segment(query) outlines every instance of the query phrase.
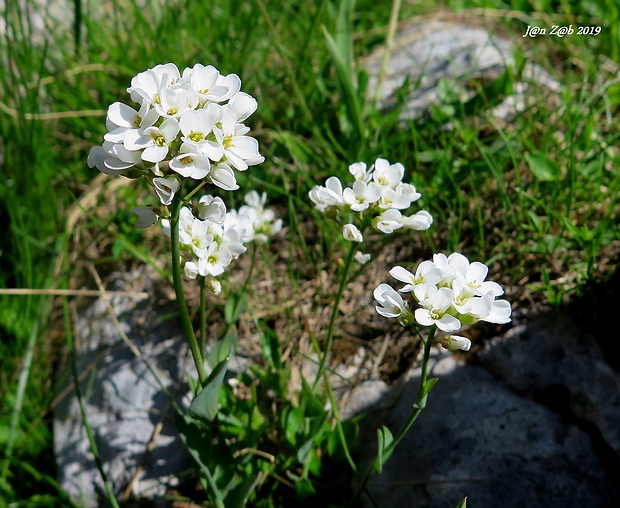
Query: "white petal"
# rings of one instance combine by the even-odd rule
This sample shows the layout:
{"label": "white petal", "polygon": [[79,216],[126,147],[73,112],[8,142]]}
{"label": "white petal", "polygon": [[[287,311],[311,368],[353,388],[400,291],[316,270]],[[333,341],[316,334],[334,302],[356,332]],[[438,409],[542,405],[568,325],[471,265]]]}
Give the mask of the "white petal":
{"label": "white petal", "polygon": [[443,331],[448,333],[456,331],[460,329],[461,323],[458,319],[451,315],[445,314],[440,319],[435,322],[438,328]]}
{"label": "white petal", "polygon": [[390,270],[389,273],[391,276],[400,281],[409,284],[415,284],[415,279],[414,274],[404,268],[400,266],[396,266]]}

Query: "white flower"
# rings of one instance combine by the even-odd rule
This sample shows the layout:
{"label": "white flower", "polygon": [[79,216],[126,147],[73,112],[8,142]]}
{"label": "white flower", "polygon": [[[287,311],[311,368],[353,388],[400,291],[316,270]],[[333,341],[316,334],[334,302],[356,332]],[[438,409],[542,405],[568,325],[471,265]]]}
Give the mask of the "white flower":
{"label": "white flower", "polygon": [[461,326],[461,322],[453,316],[447,313],[452,304],[454,298],[454,294],[452,290],[448,288],[441,288],[435,292],[431,300],[426,306],[428,308],[420,308],[415,310],[415,318],[419,324],[426,326],[430,326],[434,325],[441,330],[449,333],[457,331]]}
{"label": "white flower", "polygon": [[[178,226],[179,228],[179,239],[180,243],[186,245],[190,246],[192,243],[192,226],[195,218],[190,209],[186,207],[182,207],[180,211]],[[162,221],[162,224],[166,224],[164,232],[169,237],[169,221],[166,219]]]}
{"label": "white flower", "polygon": [[315,203],[315,208],[324,213],[328,208],[344,206],[342,182],[336,177],[329,177],[326,181],[325,187],[321,186],[316,186],[310,191],[309,196],[311,200]]}
{"label": "white flower", "polygon": [[407,208],[411,205],[411,201],[408,195],[402,193],[400,186],[393,188],[386,186],[380,186],[380,194],[379,207],[383,209],[395,208],[403,210]]}
{"label": "white flower", "polygon": [[171,204],[173,199],[176,192],[179,188],[180,184],[178,178],[171,176],[167,178],[158,177],[153,179],[153,183],[156,192],[162,204],[167,206]]}
{"label": "white flower", "polygon": [[499,296],[503,294],[503,290],[498,283],[490,281],[484,281],[488,273],[488,267],[482,263],[476,261],[471,263],[467,268],[464,274],[457,272],[456,275],[472,294],[480,296],[490,292],[495,296]]}
{"label": "white flower", "polygon": [[213,184],[225,190],[236,190],[239,188],[232,167],[227,163],[221,162],[211,168],[208,177]]}
{"label": "white flower", "polygon": [[372,178],[372,169],[367,171],[367,165],[363,162],[358,162],[350,165],[349,167],[349,171],[354,177],[356,181],[362,181],[365,183],[369,183]]}
{"label": "white flower", "polygon": [[414,215],[406,217],[402,217],[401,222],[405,229],[411,229],[419,231],[423,231],[429,229],[433,222],[432,216],[426,210],[422,210],[415,213]]}
{"label": "white flower", "polygon": [[131,152],[125,149],[122,144],[114,144],[110,142],[104,141],[103,146],[96,146],[91,148],[87,160],[88,167],[95,167],[104,174],[113,175],[117,175],[124,174],[127,170],[140,163],[141,163],[140,152],[136,151]]}
{"label": "white flower", "polygon": [[345,240],[356,242],[362,242],[363,238],[362,234],[356,226],[352,224],[346,224],[343,228],[343,236]]}
{"label": "white flower", "polygon": [[152,226],[158,220],[158,216],[150,205],[145,207],[134,207],[130,212],[138,216],[138,220],[136,223],[136,227],[141,228],[146,228]]}
{"label": "white flower", "polygon": [[469,260],[463,255],[459,253],[452,253],[448,258],[442,253],[433,254],[433,263],[441,270],[443,277],[438,286],[444,286],[449,285],[456,276],[457,271],[459,273],[465,274],[468,266],[469,266]]}
{"label": "white flower", "polygon": [[260,195],[256,190],[252,190],[244,196],[244,202],[249,206],[261,211],[263,210],[266,203],[267,194],[264,192]]}
{"label": "white flower", "polygon": [[461,350],[465,351],[469,351],[471,347],[471,342],[468,338],[456,335],[449,335],[441,338],[440,341],[441,345],[446,349],[452,351]]}
{"label": "white flower", "polygon": [[487,316],[482,318],[481,320],[492,323],[497,324],[505,324],[511,321],[511,305],[508,301],[504,300],[494,300],[492,303],[490,312]]}
{"label": "white flower", "polygon": [[248,243],[255,240],[256,238],[254,226],[250,217],[245,213],[248,208],[241,207],[239,211],[232,210],[227,213],[225,218],[224,229],[227,230],[234,230],[238,234],[240,242],[244,243]]}
{"label": "white flower", "polygon": [[215,134],[224,151],[224,155],[229,163],[236,169],[240,171],[245,171],[249,165],[253,165],[261,163],[264,159],[259,153],[259,148],[257,140],[249,136],[244,135],[249,130],[241,124],[237,123],[237,113],[231,110],[224,114],[223,118],[214,129]]}
{"label": "white flower", "polygon": [[267,197],[266,193],[259,195],[257,191],[252,191],[243,198],[247,204],[243,206],[239,209],[239,220],[242,224],[243,221],[249,222],[251,227],[245,229],[252,229],[253,233],[250,239],[262,243],[267,242],[268,238],[282,230],[282,219],[276,219],[274,211],[269,209],[264,208]]}
{"label": "white flower", "polygon": [[236,259],[248,249],[244,246],[242,242],[242,238],[240,232],[234,227],[229,227],[227,221],[225,221],[224,235],[221,242],[220,248],[228,251],[232,257],[232,259]]}
{"label": "white flower", "polygon": [[203,257],[207,257],[210,251],[211,246],[215,244],[214,239],[214,235],[210,233],[209,228],[210,224],[206,221],[202,221],[198,219],[193,219],[191,226],[191,241],[190,245],[195,255],[200,258]]}
{"label": "white flower", "polygon": [[398,318],[405,317],[408,313],[408,305],[402,298],[400,294],[395,291],[392,287],[387,284],[381,284],[375,289],[373,294],[379,305],[375,306],[376,311],[382,316],[389,318]]}
{"label": "white flower", "polygon": [[226,76],[221,76],[218,70],[213,65],[204,66],[198,63],[192,69],[186,68],[183,73],[183,78],[189,81],[189,85],[198,95],[202,101],[218,102],[223,102],[229,99],[239,91],[241,86],[241,80],[236,74],[230,74]]}
{"label": "white flower", "polygon": [[372,175],[373,181],[380,185],[394,188],[401,182],[404,175],[404,166],[400,163],[391,164],[386,159],[378,158],[374,165],[374,170]]}
{"label": "white flower", "polygon": [[221,293],[222,289],[221,283],[218,280],[214,279],[210,279],[207,284],[207,286],[215,295],[219,295]]}
{"label": "white flower", "polygon": [[189,279],[196,279],[196,278],[198,274],[198,266],[197,262],[189,261],[185,263],[184,267],[184,271],[186,275]]}
{"label": "white flower", "polygon": [[199,258],[198,266],[199,268],[198,273],[204,276],[208,275],[217,276],[222,274],[227,266],[230,264],[233,258],[230,252],[225,248],[221,248],[215,243],[210,244],[205,255]]}
{"label": "white flower", "polygon": [[175,90],[170,88],[162,88],[160,92],[158,99],[153,105],[154,108],[161,117],[180,119],[185,113],[194,109],[198,104],[198,96],[193,92],[180,89]]}
{"label": "white flower", "polygon": [[179,130],[179,124],[177,120],[173,118],[168,118],[158,127],[153,126],[145,129],[130,130],[126,132],[124,140],[124,147],[128,150],[132,151],[137,150],[144,150],[141,154],[141,159],[148,162],[156,163],[160,162],[167,156],[169,149],[169,143],[175,140]]}
{"label": "white flower", "polygon": [[[243,92],[239,92],[231,98],[228,104],[229,108],[236,114],[236,121],[238,124],[244,121],[256,111],[257,107],[257,101],[249,94]],[[247,127],[243,127],[243,129],[247,129]]]}
{"label": "white flower", "polygon": [[211,164],[208,157],[201,154],[196,146],[192,146],[184,143],[180,148],[180,154],[175,157],[170,161],[169,166],[172,170],[184,177],[200,180],[209,174],[211,168]]}
{"label": "white flower", "polygon": [[151,69],[140,73],[131,80],[131,85],[127,90],[134,102],[141,103],[144,99],[150,105],[158,102],[162,88],[170,87],[177,83],[180,78],[180,74],[178,69],[175,64],[171,63],[157,65]]}
{"label": "white flower", "polygon": [[116,102],[109,106],[106,122],[109,132],[104,135],[104,140],[114,143],[123,143],[126,133],[131,130],[135,130],[140,128],[144,129],[152,126],[160,118],[156,110],[150,109],[147,101],[143,101],[139,111],[119,102]]}
{"label": "white flower", "polygon": [[359,212],[365,210],[373,203],[379,200],[381,196],[381,190],[376,184],[372,183],[368,184],[361,180],[357,180],[353,183],[353,187],[344,189],[342,194],[344,203],[350,206],[353,211]]}
{"label": "white flower", "polygon": [[411,204],[421,198],[421,195],[412,184],[402,183],[397,186],[397,187],[403,195],[407,196]]}
{"label": "white flower", "polygon": [[397,266],[391,269],[389,272],[393,277],[402,282],[406,283],[406,285],[398,291],[402,292],[411,292],[417,285],[426,284],[435,285],[442,279],[442,272],[435,266],[433,262],[426,260],[418,265],[415,275],[401,266]]}
{"label": "white flower", "polygon": [[363,265],[367,263],[371,259],[371,255],[369,254],[365,254],[360,252],[356,252],[354,256],[354,259],[358,264]]}
{"label": "white flower", "polygon": [[[219,161],[224,154],[224,150],[220,143],[210,138],[212,137],[215,121],[211,113],[205,109],[187,111],[181,118],[179,123],[180,129],[183,134],[181,139],[184,143],[181,149],[182,151],[193,152],[197,150],[203,155],[214,161]],[[188,145],[193,145],[193,149],[186,146]]]}
{"label": "white flower", "polygon": [[198,209],[198,217],[202,220],[209,221],[218,224],[224,224],[224,220],[226,216],[226,207],[223,201],[220,197],[215,197],[208,195],[203,195],[199,200],[197,207]]}
{"label": "white flower", "polygon": [[396,230],[402,227],[402,216],[399,210],[395,209],[388,209],[381,213],[378,217],[374,218],[372,222],[373,226],[376,230],[380,231],[386,234],[390,234]]}

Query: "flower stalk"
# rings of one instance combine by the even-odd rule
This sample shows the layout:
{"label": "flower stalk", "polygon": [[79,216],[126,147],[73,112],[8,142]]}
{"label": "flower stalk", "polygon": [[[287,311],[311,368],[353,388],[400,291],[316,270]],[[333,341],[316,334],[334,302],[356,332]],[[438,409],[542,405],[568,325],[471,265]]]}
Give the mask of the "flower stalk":
{"label": "flower stalk", "polygon": [[[424,348],[421,368],[421,372],[417,398],[416,402],[413,406],[413,410],[404,424],[399,430],[390,444],[384,448],[381,454],[384,458],[383,463],[387,461],[394,450],[410,429],[421,413],[426,406],[427,396],[432,386],[429,388],[427,384],[428,367],[431,349],[433,344],[436,327],[430,327],[427,340],[424,343]],[[370,479],[376,470],[380,470],[382,465],[377,462],[382,460],[379,452],[377,455],[367,471],[361,483],[356,490],[352,499],[348,506],[352,507],[360,494],[365,490]]]}
{"label": "flower stalk", "polygon": [[173,284],[179,313],[197,371],[202,386],[206,384],[207,376],[204,364],[204,360],[201,348],[196,338],[191,321],[183,289],[181,270],[181,260],[178,223],[180,214],[181,205],[181,201],[178,197],[173,200],[171,208],[170,230]]}
{"label": "flower stalk", "polygon": [[340,301],[341,301],[347,281],[349,272],[357,247],[357,243],[351,243],[349,251],[345,260],[339,286],[335,300],[329,325],[326,343],[320,362],[319,367],[313,386],[313,391],[315,391],[322,376],[326,368],[327,360],[332,348],[334,334],[335,324],[338,313]]}

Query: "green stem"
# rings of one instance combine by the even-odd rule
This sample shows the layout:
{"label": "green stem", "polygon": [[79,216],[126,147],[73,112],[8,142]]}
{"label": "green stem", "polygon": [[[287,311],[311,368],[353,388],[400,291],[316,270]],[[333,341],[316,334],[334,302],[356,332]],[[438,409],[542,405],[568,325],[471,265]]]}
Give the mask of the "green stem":
{"label": "green stem", "polygon": [[207,379],[207,374],[204,365],[204,360],[193,329],[183,289],[181,273],[179,230],[178,224],[179,220],[181,205],[181,201],[180,197],[175,197],[172,204],[171,211],[170,225],[171,231],[171,250],[172,262],[173,282],[179,313],[182,323],[196,367],[201,384],[204,386]]}
{"label": "green stem", "polygon": [[338,290],[334,304],[332,313],[329,325],[326,344],[320,362],[319,367],[313,386],[313,391],[315,391],[319,381],[325,370],[328,357],[331,351],[333,341],[335,322],[338,314],[339,304],[341,299],[347,282],[348,274],[355,253],[358,247],[357,242],[352,242],[344,265]]}
{"label": "green stem", "polygon": [[333,391],[329,377],[329,371],[324,371],[324,378],[332,408],[333,415],[336,423],[336,427],[343,449],[346,458],[353,471],[358,470],[350,454],[347,444],[339,414],[338,404]]}
{"label": "green stem", "polygon": [[[400,429],[392,441],[383,451],[383,456],[388,458],[383,462],[386,463],[390,455],[409,430],[420,414],[425,407],[428,391],[425,395],[425,385],[427,381],[429,360],[436,330],[434,325],[429,331],[429,335],[424,345],[423,360],[422,358],[420,381],[418,389],[417,402],[413,405],[413,409],[406,422]],[[379,458],[379,453],[368,469],[361,483],[356,490],[352,499],[348,506],[352,507],[362,491],[364,491],[370,479],[375,471],[375,465]]]}
{"label": "green stem", "polygon": [[436,327],[434,326],[430,329],[428,338],[424,345],[424,350],[421,371],[420,381],[418,391],[418,397],[417,401],[414,405],[413,410],[406,422],[396,435],[391,443],[384,452],[385,455],[391,453],[408,431],[426,405],[427,395],[424,394],[425,386],[427,380],[428,370],[428,365]]}
{"label": "green stem", "polygon": [[204,359],[205,358],[206,344],[206,277],[202,276],[199,276],[200,303],[199,310],[199,328],[199,348],[201,356]]}

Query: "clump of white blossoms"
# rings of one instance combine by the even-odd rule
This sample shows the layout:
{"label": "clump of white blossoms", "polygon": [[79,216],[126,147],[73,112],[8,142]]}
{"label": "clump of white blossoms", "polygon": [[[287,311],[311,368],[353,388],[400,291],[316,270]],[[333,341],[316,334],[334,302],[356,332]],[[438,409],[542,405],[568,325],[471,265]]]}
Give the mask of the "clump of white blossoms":
{"label": "clump of white blossoms", "polygon": [[[395,279],[406,284],[397,292],[389,284],[381,284],[374,290],[374,296],[378,303],[376,309],[379,314],[385,317],[398,319],[401,324],[406,325],[416,324],[428,327],[434,326],[448,335],[440,339],[442,346],[450,350],[460,349],[467,350],[472,346],[468,338],[452,334],[460,330],[462,326],[482,321],[499,324],[508,323],[511,319],[511,306],[508,301],[496,299],[505,292],[498,283],[485,280],[488,273],[488,267],[480,262],[471,262],[461,253],[454,253],[447,257],[443,254],[435,254],[432,260],[423,261],[416,269],[414,273],[400,266],[393,267],[389,272]],[[418,307],[413,313],[408,304],[399,293],[413,293]]]}
{"label": "clump of white blossoms", "polygon": [[[246,205],[241,206],[238,211],[234,210],[227,211],[224,202],[218,197],[204,195],[200,198],[193,211],[185,206],[181,208],[178,226],[181,251],[185,254],[184,265],[184,272],[191,280],[198,276],[209,277],[211,286],[217,293],[220,286],[214,279],[222,275],[231,262],[245,252],[249,243],[253,241],[264,242],[283,228],[281,219],[276,220],[273,210],[265,208],[266,194],[259,195],[256,191],[251,191],[245,198]],[[165,235],[170,236],[170,220],[162,219]]]}
{"label": "clump of white blossoms", "polygon": [[[324,186],[317,185],[309,192],[309,196],[319,211],[344,223],[343,236],[347,241],[362,242],[365,228],[369,225],[377,231],[388,234],[409,229],[420,231],[426,230],[432,225],[433,219],[429,212],[422,210],[407,216],[402,213],[422,196],[412,184],[403,182],[405,167],[400,163],[391,164],[386,159],[378,158],[370,168],[363,162],[358,162],[349,166],[349,171],[354,179],[350,186],[343,188],[342,182],[335,176],[328,178]],[[367,262],[365,256],[361,254],[355,259],[359,262]],[[355,218],[357,225],[352,222]]]}
{"label": "clump of white blossoms", "polygon": [[[143,177],[154,187],[162,205],[169,206],[185,180],[211,183],[225,190],[238,190],[235,173],[265,161],[260,154],[257,140],[247,135],[250,130],[243,122],[258,109],[256,99],[241,91],[241,79],[235,74],[221,75],[215,67],[198,64],[181,72],[173,63],[159,65],[140,73],[131,80],[131,85],[127,90],[136,107],[117,102],[109,107],[106,121],[107,129],[102,146],[92,147],[88,157],[88,164],[106,174],[138,178]],[[157,221],[156,209],[138,209],[142,228]]]}

